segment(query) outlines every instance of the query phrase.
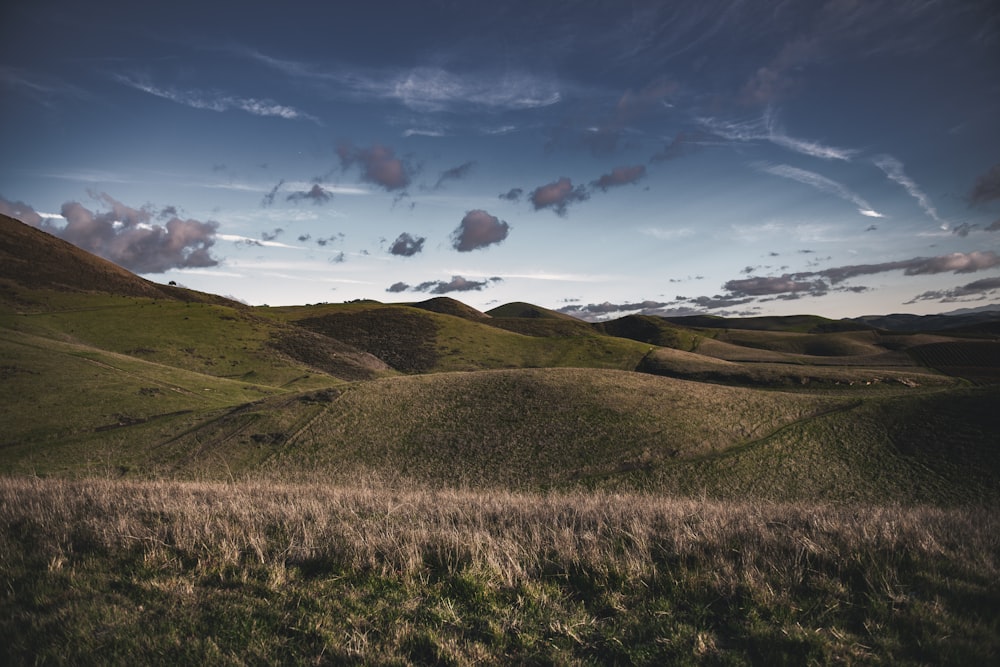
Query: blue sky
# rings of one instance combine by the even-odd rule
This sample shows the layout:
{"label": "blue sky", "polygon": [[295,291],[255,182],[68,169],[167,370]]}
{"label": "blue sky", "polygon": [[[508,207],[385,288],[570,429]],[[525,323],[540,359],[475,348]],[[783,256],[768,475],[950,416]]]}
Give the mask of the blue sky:
{"label": "blue sky", "polygon": [[834,317],[893,312],[931,313],[1000,303],[1000,11],[991,2],[905,1],[492,2],[171,3],[151,8],[132,2],[14,2],[0,10],[0,209],[146,276],[259,304],[297,304],[369,298],[397,303],[446,294],[482,309],[519,299],[591,319],[631,313],[736,315],[813,313]]}

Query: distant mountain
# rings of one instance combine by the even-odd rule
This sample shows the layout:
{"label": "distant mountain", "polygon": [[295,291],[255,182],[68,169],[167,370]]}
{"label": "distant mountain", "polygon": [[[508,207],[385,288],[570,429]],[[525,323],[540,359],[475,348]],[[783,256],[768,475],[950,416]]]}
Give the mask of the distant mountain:
{"label": "distant mountain", "polygon": [[927,315],[901,314],[862,316],[853,320],[884,330],[899,332],[922,332],[967,330],[968,333],[993,333],[1000,334],[1000,306],[994,305],[981,308],[957,310],[950,313]]}
{"label": "distant mountain", "polygon": [[768,316],[741,318],[727,318],[711,315],[695,315],[693,316],[667,317],[661,319],[684,327],[737,329],[767,331],[780,331],[804,333],[827,333],[868,330],[872,327],[863,322],[855,320],[836,320],[814,315]]}
{"label": "distant mountain", "polygon": [[0,282],[7,281],[23,288],[72,292],[104,293],[125,296],[156,298],[240,306],[237,302],[217,296],[148,281],[109,261],[89,253],[65,241],[8,216],[0,214]]}

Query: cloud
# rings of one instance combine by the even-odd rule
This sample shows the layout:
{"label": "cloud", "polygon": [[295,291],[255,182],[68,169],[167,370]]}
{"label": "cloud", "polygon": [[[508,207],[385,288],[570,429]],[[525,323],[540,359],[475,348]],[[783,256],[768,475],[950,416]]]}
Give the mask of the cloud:
{"label": "cloud", "polygon": [[641,233],[650,236],[659,240],[670,241],[693,236],[695,233],[692,228],[680,228],[668,229],[649,227],[651,228],[643,228],[638,231]]}
{"label": "cloud", "polygon": [[219,262],[210,253],[216,239],[217,223],[174,217],[162,225],[152,223],[153,212],[149,207],[138,209],[127,206],[105,193],[91,193],[93,197],[108,207],[109,211],[96,213],[76,202],[66,202],[60,211],[67,224],[63,226],[53,221],[62,219],[42,216],[25,204],[0,199],[0,212],[7,212],[40,229],[137,273],[160,273],[173,269],[217,266]]}
{"label": "cloud", "polygon": [[615,168],[609,173],[601,175],[592,185],[606,192],[611,187],[615,187],[635,183],[642,179],[646,174],[646,168],[643,164],[633,166],[623,166]]}
{"label": "cloud", "polygon": [[821,191],[833,194],[856,205],[860,214],[869,217],[881,218],[885,216],[873,209],[867,201],[841,184],[817,173],[783,164],[779,165],[762,164],[758,167],[761,171],[805,184]]}
{"label": "cloud", "polygon": [[736,122],[724,121],[709,117],[703,117],[698,119],[702,126],[715,135],[730,141],[743,142],[766,141],[797,153],[828,160],[850,161],[860,151],[829,146],[813,141],[791,137],[784,131],[773,112],[768,111],[759,119],[746,122]]}
{"label": "cloud", "polygon": [[468,161],[460,165],[446,170],[442,172],[432,189],[437,190],[443,187],[444,183],[451,180],[460,180],[466,177],[478,164],[474,161]]}
{"label": "cloud", "polygon": [[282,105],[267,99],[246,98],[213,92],[195,91],[184,91],[172,88],[163,88],[123,75],[116,77],[119,82],[143,92],[193,108],[221,112],[236,109],[253,115],[265,117],[276,117],[292,120],[308,120],[322,126],[318,118],[286,105]]}
{"label": "cloud", "polygon": [[271,232],[262,232],[261,237],[262,241],[273,241],[277,239],[277,237],[284,233],[284,229],[280,228],[276,228]]}
{"label": "cloud", "polygon": [[515,202],[519,202],[523,194],[523,188],[513,188],[505,193],[501,193],[498,197],[503,200]]}
{"label": "cloud", "polygon": [[492,277],[481,281],[469,280],[460,276],[453,276],[450,281],[427,281],[414,286],[401,282],[395,283],[385,290],[392,293],[398,293],[406,291],[423,292],[440,295],[452,292],[480,291],[488,287],[491,283],[502,282],[502,278]]}
{"label": "cloud", "polygon": [[[948,290],[938,290],[925,292],[905,303],[910,304],[918,301],[931,300],[936,300],[943,303],[962,300],[981,300],[1000,289],[1000,277],[979,280]],[[970,299],[964,297],[979,297]]]}
{"label": "cloud", "polygon": [[356,69],[345,73],[341,78],[356,94],[373,96],[397,101],[411,109],[423,112],[440,112],[465,107],[477,107],[501,110],[524,110],[554,105],[563,98],[555,82],[528,73],[508,72],[498,75],[483,72],[477,73],[459,74],[436,67],[417,67],[412,69],[380,75],[359,74]]}
{"label": "cloud", "polygon": [[977,225],[973,225],[969,223],[963,223],[956,226],[951,230],[953,234],[963,238],[967,237],[970,232],[978,227]]}
{"label": "cloud", "polygon": [[968,196],[970,205],[979,205],[993,200],[1000,199],[1000,163],[991,167],[989,171],[979,177],[973,187]]}
{"label": "cloud", "polygon": [[993,232],[996,231],[1000,231],[1000,218],[984,228],[987,231]]}
{"label": "cloud", "polygon": [[828,291],[827,285],[822,281],[818,280],[814,281],[796,280],[787,275],[779,277],[759,277],[735,280],[731,280],[725,283],[724,288],[735,296],[739,297],[773,295],[780,294],[792,294],[802,292],[820,296]]}
{"label": "cloud", "polygon": [[410,285],[406,283],[402,282],[397,282],[392,285],[386,289],[387,292],[394,293],[400,293],[406,291],[410,289]]}
{"label": "cloud", "polygon": [[387,191],[400,190],[408,186],[411,180],[411,171],[407,164],[395,156],[394,151],[390,148],[377,144],[369,148],[356,148],[349,143],[344,142],[338,145],[337,151],[342,166],[345,170],[357,163],[361,167],[361,180],[383,187]]}
{"label": "cloud", "polygon": [[487,247],[492,244],[498,244],[507,238],[509,231],[509,224],[483,210],[477,209],[468,211],[457,228],[453,231],[452,236],[453,247],[460,252],[466,252]]}
{"label": "cloud", "polygon": [[400,234],[390,247],[389,253],[397,256],[410,257],[422,251],[423,246],[426,239],[423,237],[415,237],[405,232]]}
{"label": "cloud", "polygon": [[571,202],[584,201],[590,197],[584,185],[578,186],[574,188],[569,178],[563,177],[556,181],[539,187],[530,193],[530,198],[535,210],[540,210],[544,208],[551,208],[560,216],[566,216],[567,207]]}
{"label": "cloud", "polygon": [[935,207],[926,194],[905,173],[901,162],[889,155],[881,155],[873,158],[873,162],[886,174],[888,178],[902,186],[918,203],[928,216],[945,228],[947,227],[947,222],[941,219]]}
{"label": "cloud", "polygon": [[286,201],[291,201],[296,202],[309,199],[316,205],[327,203],[333,198],[333,194],[319,185],[315,184],[307,191],[298,191],[291,193],[286,197]]}
{"label": "cloud", "polygon": [[261,207],[271,207],[278,192],[285,182],[282,178],[269,192],[264,195],[261,202]]}
{"label": "cloud", "polygon": [[46,219],[37,212],[29,205],[20,201],[11,201],[0,196],[0,213],[19,220],[31,226],[39,228],[45,228]]}
{"label": "cloud", "polygon": [[[715,310],[748,304],[752,302],[754,298],[736,298],[723,296],[690,298],[678,296],[674,301],[666,302],[648,300],[629,303],[615,303],[605,302],[598,304],[579,305],[575,304],[562,307],[556,311],[591,322],[611,319],[628,315],[646,315],[662,317],[674,317],[703,314],[709,310]],[[748,315],[748,311],[723,311],[719,314],[730,315]]]}
{"label": "cloud", "polygon": [[906,275],[923,275],[949,272],[958,273],[969,273],[1000,266],[1000,258],[992,251],[974,251],[967,253],[954,253],[933,257],[918,257],[905,260],[875,264],[855,265],[831,268],[816,272],[796,275],[801,277],[818,276],[826,278],[835,284],[857,276],[900,270]]}

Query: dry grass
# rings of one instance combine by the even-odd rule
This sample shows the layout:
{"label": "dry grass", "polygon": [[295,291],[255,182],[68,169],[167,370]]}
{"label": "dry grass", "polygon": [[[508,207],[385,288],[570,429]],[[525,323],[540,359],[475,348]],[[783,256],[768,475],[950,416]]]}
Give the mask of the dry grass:
{"label": "dry grass", "polygon": [[986,509],[947,509],[700,502],[629,494],[527,494],[384,488],[374,483],[346,488],[306,485],[71,481],[0,479],[0,633],[10,639],[3,648],[8,664],[35,662],[367,663],[744,664],[756,663],[985,664],[995,660],[1000,649],[1000,517]]}

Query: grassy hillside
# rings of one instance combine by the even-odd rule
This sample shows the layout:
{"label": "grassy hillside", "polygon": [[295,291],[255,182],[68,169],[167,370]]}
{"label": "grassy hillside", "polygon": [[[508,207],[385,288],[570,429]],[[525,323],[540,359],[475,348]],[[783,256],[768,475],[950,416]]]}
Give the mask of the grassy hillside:
{"label": "grassy hillside", "polygon": [[540,335],[527,335],[499,328],[496,317],[479,321],[403,305],[354,303],[268,309],[269,316],[345,342],[382,359],[394,369],[406,373],[533,367],[581,367],[633,369],[650,347],[634,341],[596,334],[587,324],[572,319],[551,321],[573,330],[569,335],[550,332]]}

